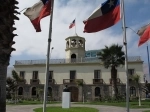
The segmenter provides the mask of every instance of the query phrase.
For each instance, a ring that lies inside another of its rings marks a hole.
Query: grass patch
[[[150,110],[145,110],[147,111],[142,111],[145,112],[150,112]]]
[[[43,104],[43,102],[41,101],[27,101],[25,100],[23,101],[15,103],[17,104],[13,103],[7,103],[7,105],[32,105]],[[59,103],[61,102],[47,102],[47,104],[54,104]]]
[[[122,107],[126,107],[126,102],[85,102],[84,104],[88,104],[97,105],[101,105],[114,106]],[[141,101],[141,106],[137,105],[140,103],[136,102],[129,102],[130,108],[150,108],[150,101]],[[78,104],[82,104],[84,103],[79,102],[81,103],[75,103]]]
[[[61,107],[47,107],[46,112],[98,112],[98,110],[93,108],[85,107],[72,107],[68,109],[64,109]],[[43,110],[43,108],[38,108],[33,110],[35,111],[33,112],[42,112]]]

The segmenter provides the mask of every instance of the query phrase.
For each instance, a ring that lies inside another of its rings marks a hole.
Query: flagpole
[[[49,32],[48,41],[47,54],[46,70],[45,79],[44,93],[43,109],[43,112],[46,112],[46,106],[47,100],[47,96],[48,82],[49,68],[49,63],[50,53],[50,49],[52,34],[52,24],[53,14],[54,0],[51,0],[51,10],[50,8],[51,12],[50,20],[49,27]]]
[[[76,32],[76,17],[75,20],[75,35],[77,35]]]
[[[129,80],[128,71],[128,63],[127,50],[127,45],[126,32],[125,16],[124,9],[124,0],[121,0],[121,9],[122,19],[123,33],[124,46],[125,52],[125,64],[126,78],[126,111],[129,112],[130,111],[129,108],[129,82],[128,78]]]
[[[149,57],[149,53],[148,42],[147,43],[147,53],[148,61],[149,73],[149,80],[150,78],[150,64]]]

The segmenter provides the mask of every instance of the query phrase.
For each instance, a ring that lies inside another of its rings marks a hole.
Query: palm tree
[[[110,66],[111,70],[111,75],[112,91],[112,95],[113,97],[117,97],[117,67],[121,65],[124,65],[125,57],[124,52],[122,50],[122,46],[121,46],[117,44],[118,45],[112,44],[114,45],[109,46],[111,47],[105,46],[105,48],[103,49],[97,54],[103,63],[104,67],[108,69]]]
[[[141,106],[141,102],[140,91],[140,75],[136,74],[135,73],[132,77],[132,79],[135,84],[138,91],[139,102],[139,106]]]
[[[17,35],[12,33],[16,28],[13,27],[14,23],[15,23],[14,20],[19,20],[18,16],[17,18],[15,14],[16,13],[18,13],[15,9],[19,8],[14,5],[19,3],[15,0],[0,0],[0,112],[6,112],[6,81],[7,71],[7,67],[9,64],[10,56],[12,51],[15,50],[15,49],[11,47],[15,42],[13,42],[13,38]]]

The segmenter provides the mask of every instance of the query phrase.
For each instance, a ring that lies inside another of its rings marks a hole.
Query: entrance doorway
[[[69,88],[71,95],[71,102],[78,102],[78,97],[79,91],[77,87],[69,87]]]

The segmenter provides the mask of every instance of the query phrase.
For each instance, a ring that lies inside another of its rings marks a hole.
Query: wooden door
[[[78,93],[79,95],[78,88],[76,87],[69,87],[69,88],[71,95],[71,102],[78,102]]]

